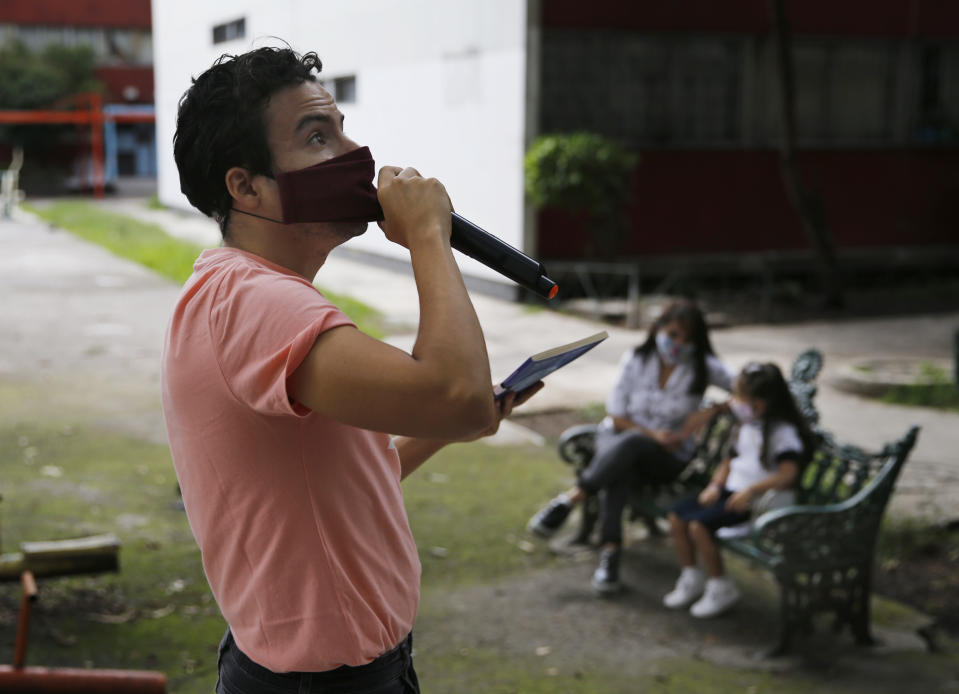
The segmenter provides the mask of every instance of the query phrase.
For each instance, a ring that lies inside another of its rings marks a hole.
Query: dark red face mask
[[[372,183],[375,172],[375,165],[369,147],[362,147],[307,168],[276,174],[276,179],[281,202],[282,220],[283,224],[318,222],[367,222],[384,220],[384,214],[378,202],[376,191]],[[236,212],[246,213],[234,208]]]

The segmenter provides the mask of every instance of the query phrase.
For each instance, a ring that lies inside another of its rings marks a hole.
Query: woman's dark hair
[[[779,367],[773,363],[759,363],[753,362],[746,365],[737,377],[736,388],[744,396],[762,400],[766,405],[763,417],[763,431],[761,461],[764,467],[771,467],[771,461],[767,460],[769,435],[773,422],[785,422],[794,426],[798,431],[803,447],[801,464],[808,462],[815,448],[816,438],[800,411]]]
[[[174,156],[180,176],[181,190],[196,208],[217,220],[225,237],[232,201],[225,183],[225,173],[234,166],[244,167],[254,174],[272,175],[272,159],[267,140],[264,113],[272,95],[284,88],[315,80],[322,67],[320,59],[312,51],[301,56],[289,48],[263,47],[237,56],[224,54],[207,70],[196,78],[180,100],[174,139]]]
[[[697,305],[690,300],[682,299],[669,304],[652,325],[644,342],[636,348],[635,353],[646,357],[656,353],[656,335],[661,328],[674,321],[681,323],[687,331],[689,341],[694,347],[693,362],[695,375],[688,393],[702,396],[708,385],[707,356],[715,354],[710,341],[705,317]]]

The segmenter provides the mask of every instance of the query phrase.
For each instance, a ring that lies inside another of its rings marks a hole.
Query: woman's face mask
[[[350,152],[306,168],[280,173],[275,176],[281,201],[282,220],[263,218],[283,224],[322,222],[363,222],[382,221],[384,217],[373,182],[375,171],[375,163],[368,147],[361,147]],[[249,214],[234,208],[237,212]]]
[[[691,358],[694,352],[694,346],[689,343],[679,343],[674,340],[664,331],[660,330],[656,336],[656,343],[659,354],[665,363],[669,365],[673,365],[681,361],[685,361]]]

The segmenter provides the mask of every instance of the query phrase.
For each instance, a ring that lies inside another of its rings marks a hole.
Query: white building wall
[[[522,162],[524,150],[526,58],[526,0],[273,0],[267,3],[244,0],[153,0],[153,11],[160,201],[174,207],[190,207],[181,192],[171,150],[177,103],[192,77],[207,69],[221,53],[238,53],[264,45],[280,45],[283,39],[299,52],[315,50],[324,62],[323,79],[356,75],[356,103],[339,105],[346,117],[346,132],[357,142],[370,146],[378,165],[414,166],[424,175],[437,177],[444,183],[458,212],[515,246],[523,248],[523,201]],[[405,257],[405,250],[387,242],[373,224],[365,235],[349,242],[351,248],[393,257]],[[246,21],[246,38],[213,45],[211,27],[243,17]],[[462,255],[460,264],[465,273],[497,281],[503,278]]]

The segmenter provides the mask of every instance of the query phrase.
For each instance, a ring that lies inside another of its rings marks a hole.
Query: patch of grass
[[[901,653],[884,657],[875,663],[868,677],[854,667],[833,664],[829,667],[817,667],[817,663],[811,662],[799,672],[784,672],[773,670],[749,670],[693,659],[679,659],[659,662],[645,684],[633,690],[661,694],[697,694],[705,691],[715,694],[753,693],[802,694],[809,692],[824,694],[873,694],[878,691],[924,691],[944,681],[950,670],[949,660],[955,662],[955,658],[938,658],[934,654]],[[883,681],[884,687],[876,689],[877,680]]]
[[[588,422],[599,423],[606,415],[606,407],[604,403],[600,402],[592,402],[580,407],[577,411],[579,415],[583,418],[584,422]]]
[[[142,222],[124,215],[102,210],[87,202],[78,200],[63,200],[41,208],[25,206],[27,210],[41,218],[82,238],[102,246],[119,256],[136,262],[180,284],[190,276],[194,261],[204,247],[169,236],[159,226]]]
[[[959,532],[943,525],[933,524],[922,519],[910,518],[884,519],[882,530],[879,536],[877,551],[880,564],[890,561],[908,561],[910,557],[922,555],[941,555],[959,563]]]
[[[59,539],[113,531],[122,540],[119,574],[39,579],[39,598],[32,623],[28,664],[45,666],[150,669],[167,673],[170,692],[209,693],[215,680],[215,648],[226,626],[213,601],[202,570],[200,556],[183,512],[176,508],[175,478],[167,447],[82,428],[5,422],[0,428],[0,459],[5,460],[2,509],[4,551],[15,551],[21,541]],[[0,620],[4,633],[13,634],[19,600],[19,584],[0,584]],[[12,661],[13,637],[0,641],[0,663]]]
[[[463,692],[474,694],[551,694],[557,692],[573,694],[633,694],[638,691],[656,694],[760,694],[764,693],[799,694],[814,692],[825,694],[874,694],[878,692],[935,691],[952,677],[952,671],[959,659],[955,654],[901,653],[883,655],[868,673],[840,661],[810,662],[799,669],[769,668],[767,663],[757,663],[757,668],[734,667],[697,658],[676,658],[652,662],[639,672],[629,673],[603,664],[562,661],[551,655],[540,657],[527,653],[497,651],[494,647],[456,649],[454,643],[431,643],[417,655],[416,665],[421,681],[430,692],[456,694]],[[623,643],[622,649],[643,648],[642,643]]]
[[[177,509],[176,481],[167,447],[54,419],[40,425],[26,422],[7,410],[0,421],[0,459],[4,460],[2,519],[4,551],[15,551],[21,541],[67,538],[114,531],[122,539],[119,574],[40,579],[40,600],[34,612],[28,663],[42,666],[153,669],[167,673],[170,692],[209,692],[215,680],[215,648],[225,628],[202,571],[200,555],[182,510]],[[529,553],[518,545],[524,522],[535,507],[563,485],[562,472],[550,453],[528,448],[495,448],[478,443],[452,446],[404,484],[411,523],[422,555],[424,591],[449,585],[485,580],[552,560],[544,548]],[[19,602],[19,584],[4,584],[0,586],[0,631],[13,634]],[[12,661],[13,638],[0,641],[0,663]],[[446,549],[445,559],[438,557],[434,547]]]
[[[890,388],[883,396],[883,402],[911,406],[922,406],[955,411],[959,411],[959,385],[953,382],[948,373],[943,369],[933,364],[927,363],[920,364],[919,382],[911,385],[901,385]]]
[[[919,552],[929,552],[931,548],[945,548],[947,552],[959,558],[959,533],[944,526],[932,524],[920,518],[888,518],[883,521],[882,531],[879,535],[878,553],[880,557],[906,556]]]
[[[544,565],[552,559],[545,548],[524,541],[524,525],[536,508],[569,483],[565,468],[558,464],[553,451],[528,447],[493,447],[480,443],[453,445],[441,451],[427,466],[404,482],[404,493],[412,528],[418,544],[423,570],[423,591],[471,582],[485,581],[516,571]]]
[[[163,204],[159,199],[158,194],[154,193],[146,202],[146,207],[150,209],[154,209],[161,210],[166,209],[166,205]]]
[[[358,300],[346,295],[328,291],[318,286],[321,293],[351,319],[361,331],[377,339],[382,339],[386,334],[384,318],[383,314],[374,308]]]
[[[544,658],[529,654],[501,653],[494,650],[473,648],[457,650],[448,650],[440,645],[426,649],[416,657],[417,672],[425,691],[440,693],[501,694],[553,694],[560,691],[566,694],[613,694],[648,690],[637,686],[637,681],[623,673],[596,668],[580,669],[558,666],[554,658]]]

